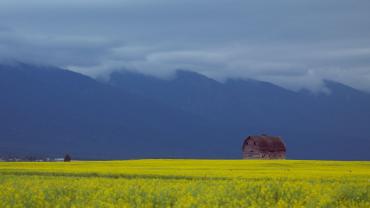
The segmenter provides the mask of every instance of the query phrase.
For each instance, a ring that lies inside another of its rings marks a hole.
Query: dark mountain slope
[[[293,92],[269,83],[253,80],[229,80],[225,83],[221,83],[196,73],[184,71],[178,71],[176,78],[171,80],[163,80],[148,76],[125,71],[113,73],[110,79],[110,84],[125,90],[145,96],[170,106],[178,107],[187,112],[207,118],[215,122],[229,133],[231,138],[242,137],[248,134],[257,134],[264,133],[280,135],[284,137],[288,146],[288,156],[295,158],[326,159],[369,159],[370,139],[370,95],[344,85],[330,81],[325,81],[326,86],[332,92],[328,94],[313,94],[309,92]]]
[[[208,129],[213,129],[208,122],[202,120],[201,118],[132,94],[98,82],[82,75],[72,72],[55,68],[39,67],[19,64],[15,66],[0,66],[0,93],[1,97],[0,110],[0,150],[4,153],[14,153],[31,154],[38,153],[56,155],[68,152],[75,156],[95,158],[120,158],[174,156],[181,156],[185,157],[194,156],[216,156],[210,151],[214,151],[220,146],[207,144],[209,140],[217,141],[220,136],[214,134]],[[191,146],[198,140],[196,148]],[[192,147],[191,152],[185,149]]]
[[[293,92],[269,83],[252,80],[231,80],[221,83],[196,73],[184,71],[179,71],[176,78],[168,81],[130,72],[113,73],[108,83],[101,83],[80,74],[56,68],[18,64],[11,66],[0,66],[0,154],[14,153],[27,155],[40,154],[60,156],[67,152],[78,158],[113,159],[155,157],[197,157],[220,158],[240,158],[242,140],[246,135],[266,133],[283,136],[288,148],[288,157],[303,159],[370,159],[370,95],[333,81],[325,81],[329,94],[313,94],[307,91]]]

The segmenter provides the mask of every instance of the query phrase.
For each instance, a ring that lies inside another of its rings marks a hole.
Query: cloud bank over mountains
[[[161,0],[157,1],[141,0],[127,0],[123,1],[107,0],[78,0],[50,1],[42,0],[18,1],[2,0],[0,4],[0,57],[3,61],[12,60],[41,64],[48,64],[63,67],[95,77],[104,75],[114,70],[123,68],[162,77],[172,77],[175,69],[186,69],[195,71],[219,80],[230,78],[250,78],[268,81],[295,90],[306,88],[316,91],[322,89],[322,79],[335,80],[354,87],[370,91],[370,26],[370,1],[325,0],[305,0],[301,1],[287,0],[274,1],[260,0],[246,1],[242,0],[228,1],[195,0],[181,1]]]

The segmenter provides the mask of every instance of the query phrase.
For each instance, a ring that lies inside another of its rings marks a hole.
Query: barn
[[[285,159],[286,155],[286,148],[284,143],[281,137],[264,135],[259,135],[255,136],[249,136],[245,139],[242,147],[243,155],[243,159]]]

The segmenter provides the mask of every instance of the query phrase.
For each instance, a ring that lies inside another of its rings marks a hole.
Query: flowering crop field
[[[36,163],[26,162],[0,162],[0,207],[149,207],[298,207],[370,207],[370,162],[309,161],[281,160],[135,160],[126,161],[109,161],[95,162],[77,161],[68,163],[58,162],[40,162]]]

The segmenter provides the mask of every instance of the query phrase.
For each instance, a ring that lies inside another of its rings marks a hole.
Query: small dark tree
[[[64,162],[70,162],[71,160],[71,158],[69,154],[66,154],[64,158]]]

